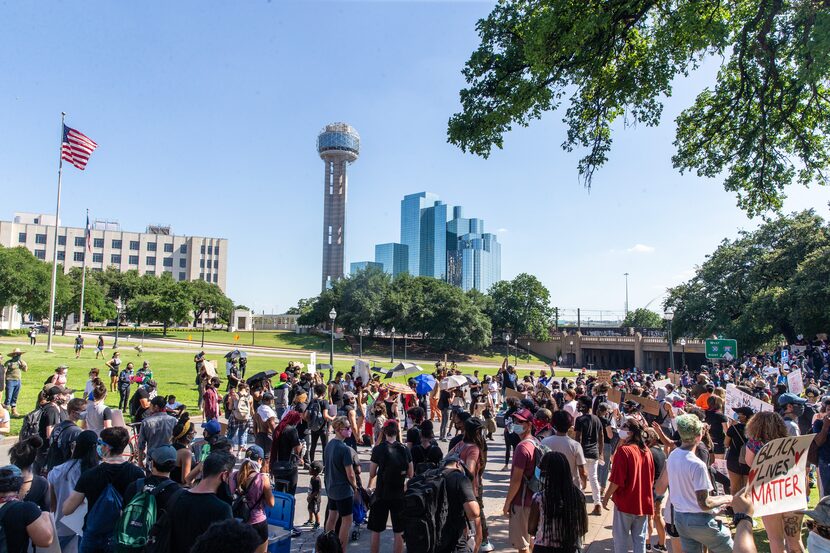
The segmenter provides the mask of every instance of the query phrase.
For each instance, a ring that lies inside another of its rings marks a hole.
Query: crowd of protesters
[[[45,384],[34,410],[26,416],[20,441],[10,449],[10,465],[0,468],[0,518],[10,552],[59,542],[63,549],[75,542],[80,553],[112,553],[124,538],[122,521],[152,495],[158,515],[147,535],[158,551],[214,551],[229,536],[236,536],[239,552],[265,551],[269,541],[267,513],[280,493],[296,497],[300,470],[309,473],[306,531],[318,531],[317,550],[323,553],[347,551],[360,518],[371,533],[370,550],[378,553],[382,534],[391,528],[394,553],[422,551],[424,536],[432,532],[436,553],[492,551],[483,499],[487,494],[488,451],[494,440],[504,441],[504,463],[509,475],[502,513],[508,519],[509,541],[518,553],[582,552],[590,518],[612,508],[614,551],[753,551],[751,507],[744,488],[751,463],[763,444],[780,437],[815,433],[816,453],[810,471],[822,497],[830,480],[830,397],[825,397],[830,381],[827,345],[821,341],[782,359],[779,352],[663,374],[628,368],[596,375],[585,370],[570,378],[555,374],[556,366],[520,374],[506,363],[493,375],[466,374],[438,362],[429,387],[413,378],[406,384],[390,384],[378,374],[307,371],[294,362],[281,372],[263,372],[246,379],[244,363],[229,358],[223,383],[202,352],[194,357],[201,425],[175,397],[160,395],[148,362],[137,370],[114,354],[107,362],[109,383],[93,368],[82,394],[66,387],[66,367],[59,367]],[[801,536],[804,512],[792,512],[762,517],[772,552],[805,551]],[[809,551],[830,551],[830,496],[809,514]],[[727,384],[774,406],[772,410],[735,409],[733,418],[726,418],[724,407]],[[25,363],[18,349],[4,365],[8,407],[13,413]],[[416,516],[408,510],[418,494],[440,481],[444,503]],[[788,373],[801,369],[804,393],[788,390]],[[121,412],[106,405],[107,393],[118,391]],[[358,453],[363,448],[370,454],[365,474]],[[651,399],[659,410],[645,413],[644,398]],[[442,520],[420,530],[418,524],[440,515]],[[9,411],[1,410],[0,421],[8,431]],[[80,508],[87,514],[75,524]],[[303,533],[291,523],[293,536]]]

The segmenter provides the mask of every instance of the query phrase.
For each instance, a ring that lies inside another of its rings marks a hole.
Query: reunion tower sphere
[[[334,123],[326,126],[319,134],[317,140],[317,151],[325,163],[323,241],[322,272],[322,290],[327,289],[336,280],[344,276],[345,215],[347,186],[347,164],[355,161],[359,156],[360,137],[356,130],[346,123]]]

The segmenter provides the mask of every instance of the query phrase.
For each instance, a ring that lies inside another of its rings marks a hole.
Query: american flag
[[[91,227],[88,214],[87,213],[86,224],[86,229],[85,234],[87,250],[91,252]]]
[[[97,148],[97,144],[81,132],[63,125],[63,137],[61,147],[61,158],[71,163],[78,169],[83,170],[87,163],[92,152]]]

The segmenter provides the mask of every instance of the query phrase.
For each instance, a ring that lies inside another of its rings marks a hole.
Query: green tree
[[[6,248],[0,247],[0,306],[16,305],[20,313],[29,313],[37,317],[48,316],[51,280],[51,265],[39,260],[29,251],[25,247]]]
[[[311,309],[314,302],[316,298],[301,298],[298,302],[296,306],[290,307],[286,312],[286,314],[301,315],[308,313]]]
[[[218,285],[201,280],[195,280],[191,281],[181,281],[193,305],[193,326],[197,326],[204,313],[209,311],[215,313],[220,316],[223,320],[228,321],[234,308],[234,304],[224,293]]]
[[[820,281],[827,272],[820,264],[830,243],[830,228],[814,211],[808,210],[767,221],[755,231],[743,231],[736,240],[725,240],[696,271],[695,276],[687,282],[669,290],[666,304],[675,307],[674,329],[677,335],[692,335],[702,338],[718,334],[737,339],[742,349],[754,350],[782,337],[791,342],[808,328],[824,332],[827,327],[819,327],[823,320],[812,308],[803,314],[798,311],[810,302],[816,302],[816,307],[822,309],[821,295],[811,296],[811,292],[820,293],[825,282]]]
[[[345,329],[347,333],[356,334],[361,326],[369,328],[371,333],[378,327],[383,315],[383,301],[389,292],[391,277],[381,269],[374,267],[368,267],[337,282],[338,291],[340,296],[337,309],[337,325]]]
[[[138,322],[156,321],[163,325],[163,330],[165,337],[170,324],[181,324],[189,320],[194,307],[185,281],[179,282],[175,281],[169,273],[165,272],[159,278],[152,275],[145,275],[153,279],[144,281],[140,287],[140,292],[130,302],[130,316]]]
[[[492,304],[490,315],[493,330],[500,332],[508,331],[515,336],[527,336],[539,340],[546,340],[549,336],[550,327],[554,312],[550,304],[550,294],[546,287],[533,275],[522,273],[510,281],[501,281],[494,284],[490,289],[488,293],[491,298]]]
[[[828,184],[826,170],[830,157],[830,93],[830,13],[826,2],[811,0],[746,0],[724,3],[719,0],[627,1],[504,0],[476,26],[482,42],[462,70],[469,86],[460,93],[462,111],[449,119],[448,140],[469,152],[487,157],[493,146],[502,147],[504,134],[515,125],[523,126],[560,107],[564,98],[570,99],[563,118],[568,128],[563,148],[588,150],[577,166],[588,187],[596,169],[605,163],[612,144],[611,125],[622,116],[627,124],[659,125],[662,113],[662,97],[670,95],[676,78],[688,76],[705,59],[722,59],[715,86],[699,93],[694,103],[677,117],[675,168],[713,178],[725,172],[724,188],[737,194],[739,204],[750,216],[781,207],[785,188],[791,182]]]
[[[638,308],[633,311],[628,312],[622,324],[623,327],[646,328],[662,328],[664,324],[661,316],[657,313],[646,308]]]
[[[62,335],[66,333],[67,319],[71,315],[79,316],[82,284],[82,269],[75,267],[65,274],[59,269],[56,291],[56,307],[55,312],[56,320],[62,320]],[[84,293],[84,299],[85,321],[102,321],[116,317],[115,304],[105,296],[104,290],[99,281],[92,277],[92,271],[88,270]]]

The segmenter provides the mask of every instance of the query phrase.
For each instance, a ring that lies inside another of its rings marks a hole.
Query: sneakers
[[[292,528],[291,531],[291,536],[295,538],[300,536],[302,535],[302,531],[300,529],[296,528]]]
[[[485,553],[491,552],[495,549],[493,545],[489,540],[484,540],[481,544],[479,551]]]
[[[601,516],[602,514],[602,509],[601,505],[596,505],[591,513],[592,516]]]

